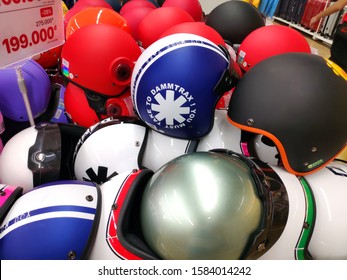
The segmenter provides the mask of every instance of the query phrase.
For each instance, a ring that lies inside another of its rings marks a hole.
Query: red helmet
[[[242,42],[238,50],[237,61],[239,65],[244,71],[248,71],[252,67],[259,62],[269,57],[280,54],[291,52],[296,52],[311,53],[310,46],[305,37],[299,32],[289,27],[280,25],[267,25],[259,28],[251,32]]]
[[[136,1],[132,0],[133,1],[129,1],[123,4],[120,10],[120,14],[122,15],[127,12],[131,10],[136,8],[143,7],[154,9],[157,8],[154,4],[149,1],[145,0]]]
[[[136,6],[130,9],[121,10],[120,13],[126,20],[128,24],[131,29],[133,37],[137,40],[138,40],[138,26],[139,24],[146,15],[150,12],[155,9],[155,7],[143,6]],[[133,2],[133,1],[126,3],[129,4]],[[141,1],[135,1],[135,3],[139,2]]]
[[[115,96],[123,93],[130,84],[131,75],[135,62],[141,54],[141,50],[132,36],[125,31],[117,27],[106,24],[92,24],[78,30],[66,41],[63,47],[61,55],[61,69],[63,76],[73,83],[83,88],[101,95],[111,96]]]
[[[39,54],[34,56],[33,59],[45,69],[50,68],[56,67],[58,65],[58,61],[61,53],[62,47],[64,45],[59,45],[61,46],[58,46],[43,52]]]
[[[183,9],[191,15],[195,21],[202,21],[203,17],[203,12],[202,7],[199,1],[200,0],[188,0],[190,1],[184,0],[166,0],[162,5],[162,7],[179,7]]]
[[[146,48],[158,39],[162,33],[171,27],[177,24],[185,22],[193,22],[194,20],[188,13],[181,8],[175,7],[161,7],[153,10],[144,17],[141,21],[138,26],[138,32],[139,40],[144,48]]]
[[[97,123],[101,120],[113,116],[135,116],[133,109],[130,93],[130,90],[126,91],[122,96],[113,97],[109,98],[84,91],[83,89],[71,83],[69,83],[66,88],[64,98],[64,103],[66,112],[74,123],[85,127],[89,127]]]
[[[177,24],[171,27],[165,31],[161,34],[160,38],[173,34],[180,33],[189,33],[201,36],[207,39],[208,39],[218,45],[226,46],[226,44],[224,40],[220,34],[214,29],[203,22],[185,22],[183,23]]]
[[[131,30],[126,21],[121,15],[112,9],[101,7],[89,7],[84,9],[72,16],[67,25],[66,30],[66,39],[77,30],[87,25],[94,24],[109,24],[117,27],[124,30],[130,34],[131,34]]]

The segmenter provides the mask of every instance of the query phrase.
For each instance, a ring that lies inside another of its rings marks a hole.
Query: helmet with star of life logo
[[[136,62],[131,81],[131,93],[135,111],[146,124],[153,129],[169,136],[184,139],[197,139],[202,137],[212,130],[215,106],[223,94],[235,86],[238,80],[230,71],[230,61],[228,53],[224,48],[203,37],[194,34],[176,33],[159,39],[144,51]]]
[[[23,187],[24,194],[39,185],[58,180],[64,180],[73,179],[72,160],[72,155],[75,147],[79,139],[85,131],[84,127],[66,123],[58,123],[45,122],[29,127],[22,130],[10,138],[6,143],[0,155],[0,183]]]
[[[115,96],[120,95],[126,91],[129,87],[134,65],[141,53],[141,49],[131,35],[118,27],[106,24],[90,24],[75,31],[64,44],[62,49],[61,56],[60,67],[63,78],[86,90],[92,91],[96,94],[103,96]]]
[[[93,183],[89,182],[74,180],[61,180],[42,184],[18,197],[11,205],[1,222],[0,229],[1,234],[0,241],[0,258],[3,260],[72,260],[87,259],[97,231],[99,219],[101,212],[101,192],[99,186]],[[12,186],[1,187],[1,192],[6,194],[5,198],[10,202],[11,198],[8,195],[14,196],[17,190]],[[1,210],[4,205],[1,205]]]
[[[140,163],[147,136],[147,129],[136,117],[121,117],[119,118],[107,118],[88,128],[81,137],[76,146],[73,157],[73,166],[75,178],[79,180],[87,180],[95,182],[99,184],[107,181],[118,174],[130,170],[140,168]]]
[[[112,259],[116,258],[132,260],[145,259],[151,260],[160,259],[217,259],[221,257],[229,259],[257,259],[271,248],[281,235],[287,220],[288,203],[283,183],[273,170],[266,165],[262,166],[243,156],[226,150],[213,150],[182,155],[165,164],[157,172],[144,168],[119,174],[101,185],[103,204],[108,211],[103,212],[100,221],[100,228],[95,244],[96,252],[91,254],[91,259]],[[207,203],[200,203],[207,193],[213,193],[218,201],[210,212],[206,211]],[[198,179],[203,174],[208,177],[210,184]],[[152,242],[155,239],[160,240],[161,250]],[[187,221],[187,217],[194,220],[194,226]],[[213,223],[208,221],[212,214],[215,218]],[[273,200],[273,196],[279,196],[278,202]],[[224,216],[233,216],[226,222]],[[276,204],[283,206],[279,212]],[[235,223],[240,223],[240,227],[235,227]],[[177,246],[170,246],[174,241]],[[276,226],[272,227],[275,219]],[[246,201],[252,201],[249,205]]]

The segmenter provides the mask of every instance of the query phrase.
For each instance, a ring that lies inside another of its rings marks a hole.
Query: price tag
[[[0,68],[31,57],[47,50],[58,46],[64,44],[63,14],[61,0],[0,0]]]

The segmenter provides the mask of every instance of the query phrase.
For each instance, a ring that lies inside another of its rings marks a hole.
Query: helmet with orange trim
[[[131,93],[135,110],[143,121],[152,128],[169,136],[184,139],[197,139],[203,137],[212,129],[215,106],[221,96],[237,83],[238,78],[232,75],[230,69],[230,60],[227,51],[206,38],[194,34],[176,33],[162,38],[156,41],[142,53],[135,66],[131,82]]]
[[[141,50],[132,36],[125,31],[117,27],[106,24],[92,24],[76,30],[64,44],[61,55],[61,70],[64,78],[78,86],[100,95],[109,96],[115,96],[123,93],[129,88],[133,68],[136,61],[141,53]]]
[[[228,111],[228,116],[231,123],[242,130],[244,135],[241,140],[253,157],[252,150],[252,136],[259,134],[264,135],[275,144],[279,152],[281,162],[288,172],[299,175],[307,174],[323,167],[337,156],[346,145],[347,139],[346,123],[347,119],[345,104],[347,104],[347,87],[346,78],[339,74],[338,66],[332,64],[327,60],[317,55],[304,53],[287,53],[270,57],[262,61],[249,70],[242,78],[235,88],[230,100]]]
[[[301,33],[294,29],[287,26],[277,25],[268,25],[256,29],[246,36],[238,48],[237,62],[244,71],[248,71],[252,67],[261,61],[269,57],[279,54],[291,52],[296,52],[311,53],[311,49],[309,44],[305,37]]]
[[[98,228],[98,224],[101,211],[101,197],[100,188],[93,183],[74,180],[68,180],[66,181],[58,181],[41,185],[31,191],[24,194],[13,202],[0,227],[0,258],[3,260],[64,260],[87,259]],[[6,186],[0,191],[4,194],[13,196],[17,190]]]
[[[85,128],[75,125],[63,123],[42,123],[22,130],[9,139],[6,143],[0,156],[0,183],[23,187],[25,193],[41,184],[47,183],[58,180],[67,180],[73,178],[72,157],[74,149],[78,141],[85,131]]]
[[[89,7],[82,10],[71,17],[66,27],[66,40],[77,30],[88,25],[93,24],[107,24],[115,26],[125,31],[131,35],[131,31],[126,21],[120,14],[113,10],[108,8],[100,7]]]

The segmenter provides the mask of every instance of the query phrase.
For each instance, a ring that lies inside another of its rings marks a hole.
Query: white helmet
[[[227,118],[227,110],[215,110],[215,112],[212,130],[206,135],[200,139],[196,140],[188,140],[175,138],[161,133],[154,130],[149,130],[148,137],[142,160],[142,166],[150,169],[156,171],[162,166],[171,160],[181,155],[197,151],[208,151],[212,149],[222,148],[232,150],[239,153],[241,152],[240,145],[241,130],[230,123]]]
[[[42,123],[35,126],[32,126],[22,130],[9,139],[6,143],[0,156],[0,183],[24,187],[24,193],[41,184],[64,179],[72,179],[71,165],[73,149],[75,148],[77,141],[84,132],[85,128],[75,125],[62,123]]]
[[[73,158],[74,171],[76,179],[83,180],[89,180],[99,184],[105,182],[114,176],[125,171],[139,168],[139,158],[141,155],[141,150],[145,140],[147,128],[137,123],[138,120],[130,117],[121,119],[115,118],[107,118],[92,126],[85,132],[76,146]],[[122,120],[129,120],[127,122]]]

